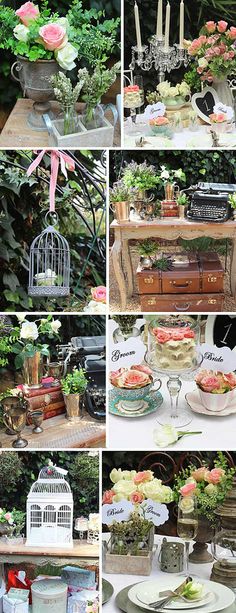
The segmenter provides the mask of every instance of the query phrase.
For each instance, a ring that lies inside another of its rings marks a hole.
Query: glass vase
[[[77,129],[78,121],[78,117],[74,107],[74,105],[66,105],[64,106],[63,107],[63,112],[61,113],[59,118],[63,118],[63,129],[64,135],[66,135],[76,133]]]

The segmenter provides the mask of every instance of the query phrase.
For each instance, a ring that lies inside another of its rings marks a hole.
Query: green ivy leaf
[[[3,278],[3,283],[9,287],[12,292],[15,292],[17,286],[20,286],[19,280],[15,274],[11,272],[12,273],[4,273]]]

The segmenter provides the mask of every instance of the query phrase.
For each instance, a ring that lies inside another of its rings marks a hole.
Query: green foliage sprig
[[[61,384],[62,390],[65,395],[74,394],[81,394],[85,392],[88,383],[87,378],[85,372],[85,370],[81,368],[77,369],[75,368],[72,373],[67,374],[65,378],[61,379]]]
[[[146,190],[154,188],[158,185],[159,181],[159,177],[158,177],[154,166],[148,164],[145,160],[143,163],[139,164],[133,161],[128,164],[122,169],[122,179],[125,185],[129,188],[135,188],[138,190]]]
[[[59,72],[59,73],[52,76],[50,80],[53,86],[54,90],[54,94],[57,101],[63,106],[69,106],[74,105],[77,101],[84,83],[82,79],[76,84],[74,88],[73,87],[70,79],[66,77],[66,76],[63,72]]]
[[[86,68],[80,69],[78,72],[78,78],[83,82],[82,93],[83,91],[82,99],[86,104],[86,120],[91,121],[93,117],[93,111],[95,108],[101,101],[102,96],[108,91],[111,86],[115,81],[118,73],[120,70],[121,64],[122,63],[118,62],[113,65],[111,69],[105,68],[97,64],[94,71],[91,75]]]
[[[151,257],[156,255],[158,248],[158,244],[154,241],[150,239],[146,239],[139,243],[138,246],[138,253],[142,256],[149,256]]]

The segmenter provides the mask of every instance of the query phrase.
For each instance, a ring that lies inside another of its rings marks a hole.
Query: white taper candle
[[[184,33],[184,2],[185,1],[181,0],[180,5],[180,14],[179,33],[179,44],[180,48],[185,48],[183,47]]]
[[[158,39],[162,39],[162,35],[163,9],[163,0],[158,0],[157,18],[157,22],[156,35],[158,38]]]
[[[169,2],[167,2],[166,9],[165,29],[165,38],[164,49],[167,51],[169,48],[169,41],[170,23],[170,6]]]
[[[135,1],[134,8],[135,24],[136,32],[137,46],[138,50],[141,50],[142,48],[141,33],[140,29],[139,12],[138,6],[136,2]]]

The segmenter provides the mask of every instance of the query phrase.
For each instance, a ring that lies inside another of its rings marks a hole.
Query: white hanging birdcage
[[[65,480],[64,476],[58,473],[56,467],[44,467],[39,474],[38,480],[33,483],[27,498],[27,536],[26,545],[31,546],[42,547],[43,544],[48,547],[73,548],[73,540],[72,536],[73,526],[73,499],[69,483]]]
[[[57,216],[54,212],[53,219],[53,223],[45,228],[40,235],[35,238],[30,248],[29,275],[29,280],[28,295],[36,297],[48,297],[55,298],[69,295],[70,291],[69,285],[70,275],[70,252],[68,242],[54,227],[58,220]],[[48,212],[45,217],[47,223]]]

